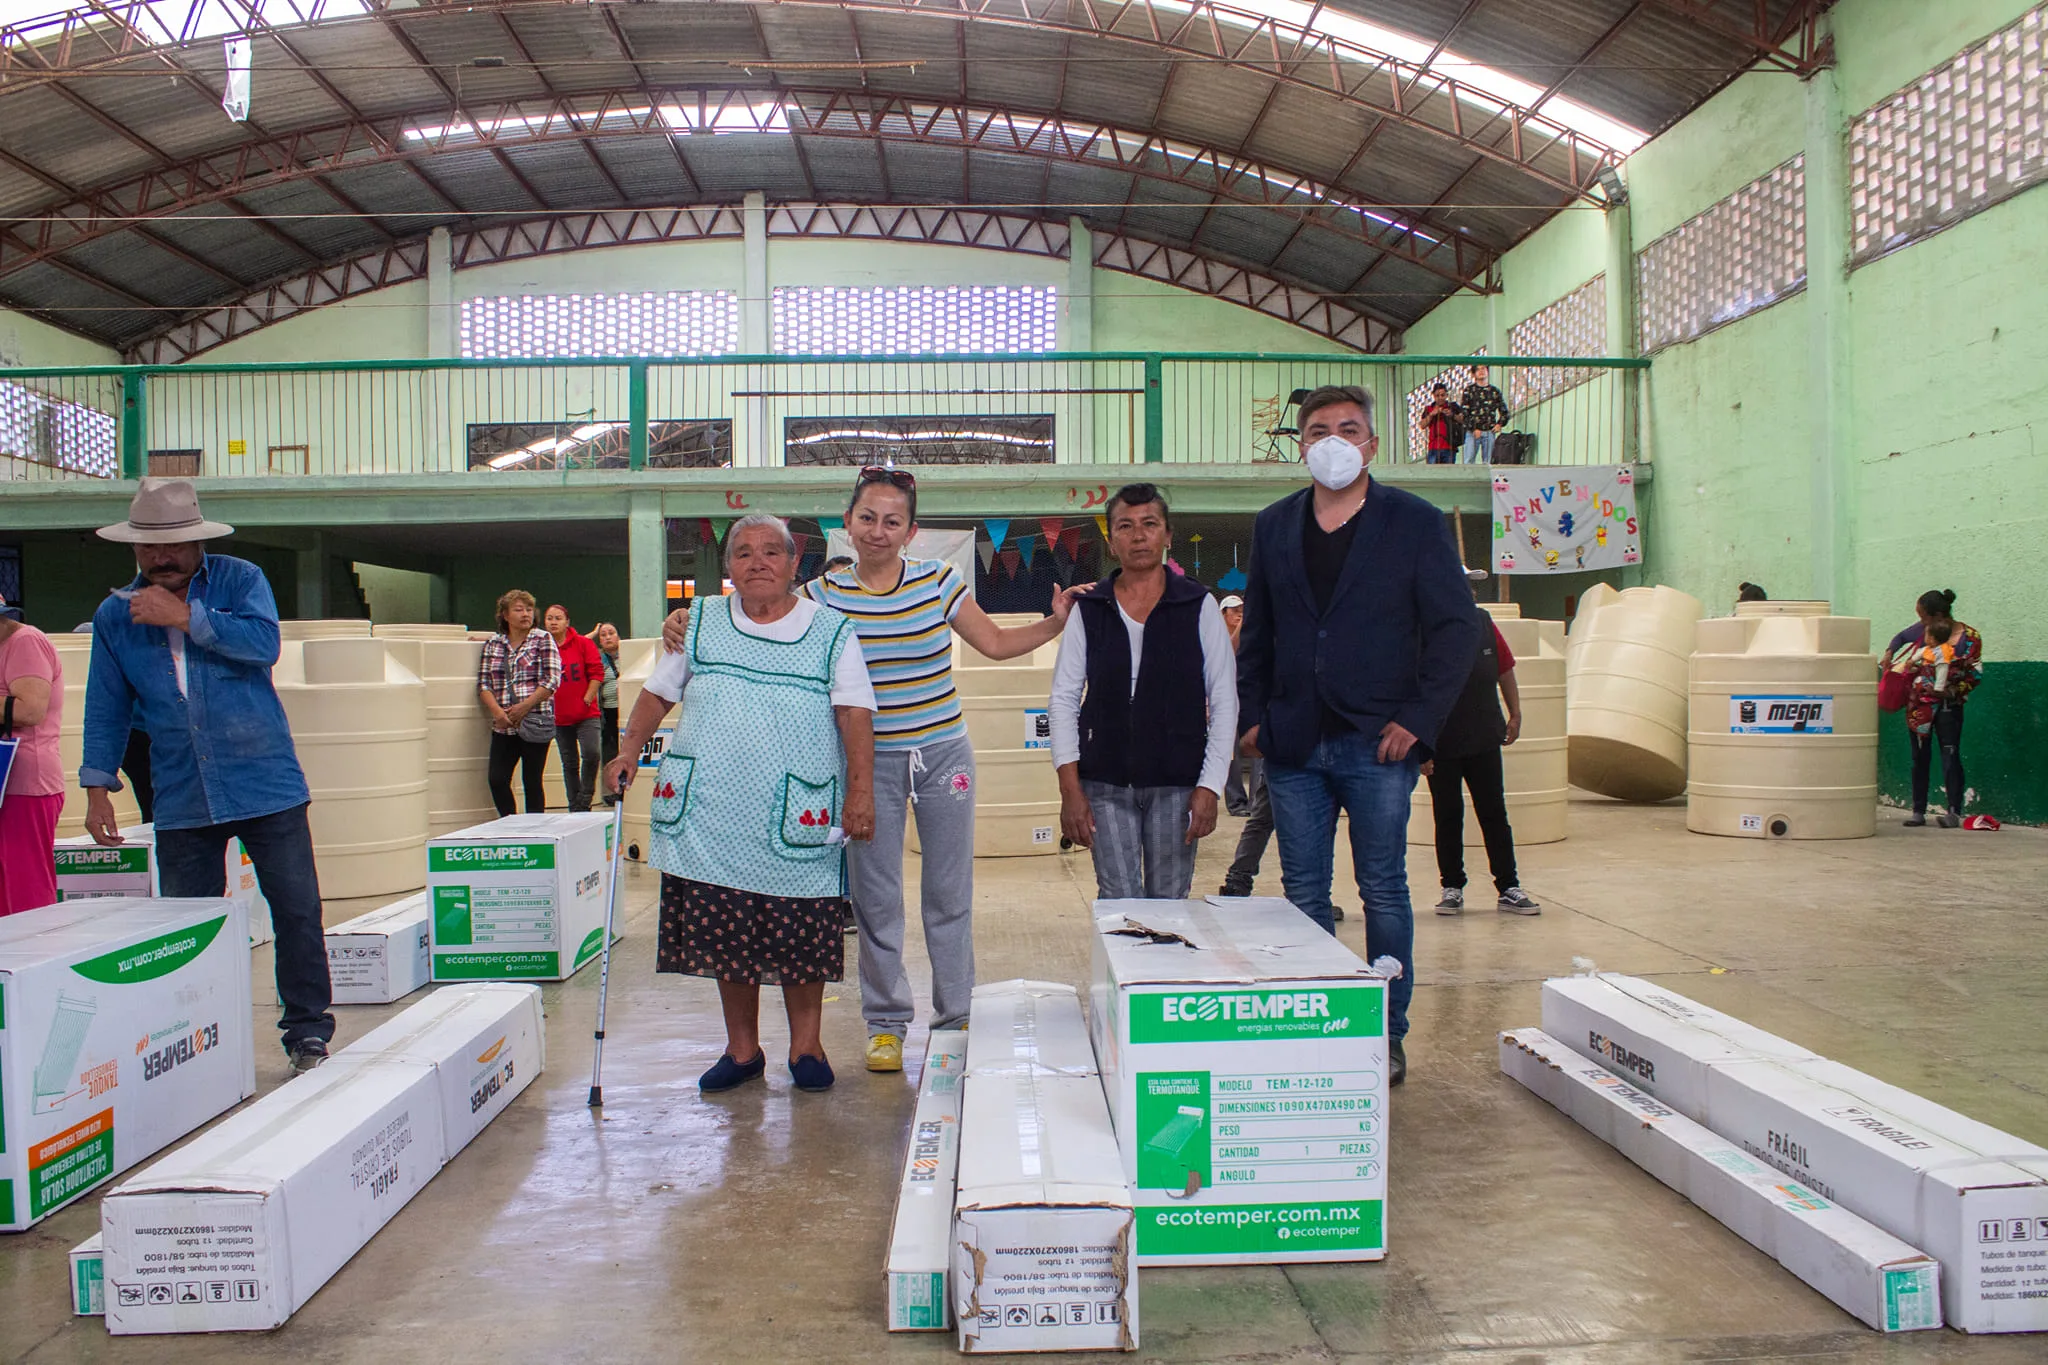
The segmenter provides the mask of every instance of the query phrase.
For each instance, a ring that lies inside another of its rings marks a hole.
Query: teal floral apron
[[[692,612],[685,645],[691,663],[675,734],[655,775],[651,809],[650,865],[669,875],[763,895],[799,898],[839,897],[845,894],[843,846],[829,841],[829,832],[841,824],[845,782],[843,749],[830,694],[835,664],[854,632],[849,618],[821,606],[803,636],[788,643],[748,635],[735,626],[736,597],[706,601]]]

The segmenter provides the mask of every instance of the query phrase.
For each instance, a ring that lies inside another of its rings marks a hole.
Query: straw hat
[[[233,534],[233,526],[202,519],[195,487],[189,480],[146,477],[141,481],[126,521],[97,529],[99,537],[114,542],[167,544],[208,540]]]

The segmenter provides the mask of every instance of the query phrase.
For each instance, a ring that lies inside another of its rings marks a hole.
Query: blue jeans
[[[1431,465],[1449,465],[1457,462],[1457,452],[1449,449],[1430,448],[1426,454],[1426,462]]]
[[[335,1030],[320,898],[306,804],[272,814],[192,829],[159,829],[155,835],[161,890],[164,897],[220,897],[226,894],[225,856],[229,839],[241,838],[273,916],[276,987],[282,1009],[281,1028],[286,1049],[305,1038],[331,1042]]]
[[[1413,992],[1413,915],[1405,864],[1410,799],[1420,771],[1416,758],[1382,764],[1377,757],[1378,739],[1354,731],[1321,740],[1302,767],[1266,759],[1265,781],[1278,843],[1285,897],[1326,931],[1334,932],[1332,889],[1337,816],[1340,809],[1348,815],[1355,875],[1364,911],[1367,959],[1389,954],[1401,963],[1403,974],[1389,988],[1388,1037],[1400,1040],[1407,1032],[1407,1008]]]
[[[1467,431],[1463,447],[1463,463],[1490,464],[1496,437],[1498,433],[1490,431]]]

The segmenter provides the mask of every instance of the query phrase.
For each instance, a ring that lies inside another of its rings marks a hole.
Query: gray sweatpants
[[[932,1029],[961,1028],[967,1022],[975,978],[972,926],[975,772],[971,742],[964,736],[908,751],[875,752],[876,831],[873,840],[848,844],[850,890],[859,934],[859,967],[863,1013],[870,1036],[885,1033],[905,1036],[914,1011],[913,993],[903,959],[905,921],[903,865],[907,813],[914,813],[921,844],[921,911],[925,943],[932,970]]]
[[[1186,842],[1192,787],[1128,787],[1083,780],[1081,786],[1094,815],[1095,835],[1092,852],[1100,899],[1186,898],[1191,887],[1197,845]]]

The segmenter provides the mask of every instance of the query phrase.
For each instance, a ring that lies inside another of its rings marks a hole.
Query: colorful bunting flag
[[[988,532],[992,544],[998,551],[1002,548],[1007,536],[1010,523],[1010,519],[999,519],[991,518],[985,520],[984,524]]]
[[[1047,517],[1041,519],[1040,527],[1049,548],[1056,544],[1064,522],[1062,517]]]
[[[1023,564],[1028,569],[1032,564],[1034,558],[1037,541],[1033,538],[1026,538],[1018,543],[1017,549],[1021,554]]]

